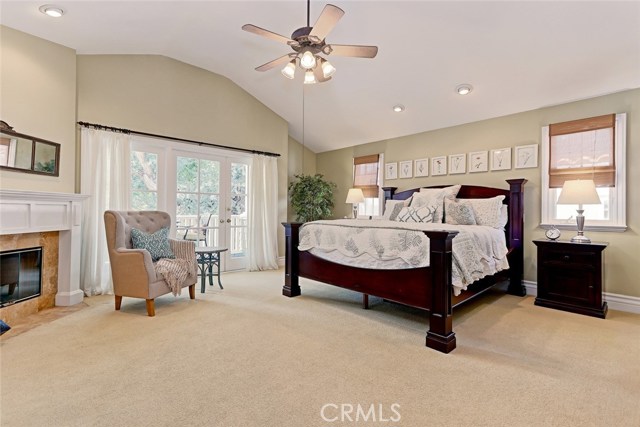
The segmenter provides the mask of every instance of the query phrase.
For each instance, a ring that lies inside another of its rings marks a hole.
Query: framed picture
[[[538,165],[538,144],[532,144],[530,145],[519,146],[515,147],[515,169],[530,168],[536,168]]]
[[[511,148],[509,147],[507,148],[495,149],[491,150],[490,161],[490,167],[492,171],[503,170],[511,170]]]
[[[488,151],[484,151],[470,152],[469,155],[469,173],[484,172],[488,172]]]
[[[386,163],[385,166],[385,179],[389,179],[389,180],[393,179],[397,179],[397,176],[398,166],[397,162],[393,162],[391,163]]]
[[[415,173],[415,177],[427,177],[428,175],[428,158],[423,158],[425,159],[417,159],[414,161]]]
[[[399,177],[402,178],[412,178],[413,174],[413,163],[410,159],[409,161],[405,161],[399,162]]]
[[[433,157],[431,160],[431,176],[446,175],[447,173],[447,160],[446,156],[441,156],[439,157]]]
[[[457,154],[453,155],[449,155],[449,174],[462,174],[466,173],[466,154]]]

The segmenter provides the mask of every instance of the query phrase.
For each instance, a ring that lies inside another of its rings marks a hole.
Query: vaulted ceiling
[[[66,12],[62,18],[52,19],[37,11],[44,2],[1,1],[0,20],[2,24],[75,49],[78,54],[161,54],[215,72],[232,80],[288,122],[291,136],[318,152],[407,135],[640,87],[640,2],[515,1],[331,1],[347,12],[327,38],[327,43],[377,45],[380,51],[375,59],[328,57],[338,70],[330,82],[303,86],[300,71],[294,80],[283,78],[278,68],[260,74],[254,68],[291,51],[288,46],[240,30],[247,22],[289,37],[293,31],[306,24],[306,1],[56,1]],[[312,26],[326,2],[311,1],[311,22]],[[470,95],[459,96],[454,89],[463,82],[474,86]],[[391,110],[397,103],[407,107],[401,114]],[[304,137],[302,120],[303,90],[305,110]]]

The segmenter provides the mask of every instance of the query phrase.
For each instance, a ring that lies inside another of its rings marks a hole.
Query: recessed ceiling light
[[[40,6],[39,11],[51,17],[60,17],[64,14],[64,10],[61,8],[57,6],[53,5],[42,5],[44,6]]]
[[[473,87],[469,84],[461,84],[456,87],[456,92],[460,95],[466,95],[473,91]]]
[[[394,106],[393,109],[394,112],[403,112],[405,109],[404,105],[398,104]]]

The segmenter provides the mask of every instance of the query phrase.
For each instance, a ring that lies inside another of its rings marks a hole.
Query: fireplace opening
[[[4,307],[18,302],[36,297],[41,294],[42,253],[42,247],[22,249],[0,252],[0,307]]]

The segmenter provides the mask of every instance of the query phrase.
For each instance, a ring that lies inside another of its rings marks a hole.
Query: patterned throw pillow
[[[396,215],[399,211],[404,205],[404,200],[386,200],[385,204],[385,208],[383,218],[389,220],[394,220]]]
[[[466,200],[445,199],[445,221],[447,224],[458,225],[476,225],[476,221],[473,208]]]
[[[165,227],[152,234],[149,234],[139,229],[133,228],[131,230],[132,248],[137,249],[146,249],[150,254],[153,262],[157,261],[161,258],[175,258],[175,256],[171,249],[168,238],[169,228]]]
[[[444,198],[455,198],[461,187],[461,185],[455,185],[439,189],[427,188],[421,188],[419,192],[414,194],[413,198],[414,198],[410,206],[415,207],[423,206],[427,204],[431,204],[431,201],[435,200],[436,206],[436,211],[434,215],[434,223],[442,223],[444,215]]]
[[[470,203],[473,208],[477,224],[489,226],[495,228],[502,228],[500,221],[503,202],[505,196],[496,196],[496,197],[485,199],[466,199],[468,203]]]
[[[433,222],[436,207],[432,205],[433,206],[425,206],[417,208],[413,207],[403,207],[400,211],[396,218],[396,221],[401,222],[412,222],[429,223]]]

